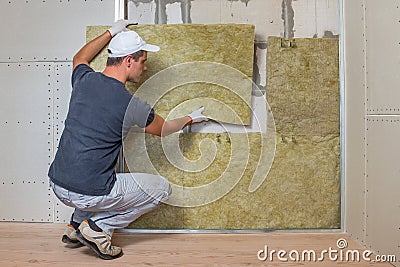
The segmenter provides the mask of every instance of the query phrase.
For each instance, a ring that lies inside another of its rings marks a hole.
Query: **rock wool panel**
[[[307,39],[284,39],[277,37],[269,37],[268,41],[267,66],[267,98],[274,115],[277,132],[300,135],[318,135],[339,134],[340,124],[339,62],[338,39],[311,38]]]
[[[129,226],[133,228],[213,229],[289,229],[340,228],[340,152],[338,39],[284,39],[271,37],[268,44],[267,89],[268,101],[275,119],[276,129],[271,143],[271,135],[256,133],[241,134],[223,133],[219,134],[203,133],[176,134],[163,138],[137,133],[130,134],[124,144],[129,172],[148,172],[163,175],[174,185],[171,202],[143,216]],[[255,177],[263,183],[255,190],[249,190]],[[268,166],[267,158],[260,155],[269,153],[274,153],[272,165]],[[258,171],[260,166],[267,166],[261,173]]]
[[[173,118],[186,115],[197,107],[206,106],[205,114],[216,121],[245,125],[250,125],[253,62],[254,46],[254,26],[243,24],[203,25],[189,24],[165,25],[138,25],[129,27],[146,40],[146,42],[160,46],[160,51],[156,53],[149,53],[147,63],[148,69],[144,74],[140,83],[136,84],[128,83],[127,86],[130,92],[149,102],[154,107],[156,112],[165,118]],[[104,68],[107,57],[107,52],[105,48],[93,61],[91,65],[95,70],[100,71]],[[87,31],[87,41],[91,40],[108,29],[108,26],[88,26]]]
[[[270,172],[259,188],[253,192],[249,192],[249,185],[254,177],[257,166],[266,163],[258,161],[263,149],[271,150],[263,139],[265,135],[257,133],[245,134],[219,134],[191,133],[168,137],[167,140],[152,136],[145,135],[145,150],[137,143],[139,139],[129,137],[125,147],[136,147],[137,155],[130,157],[134,150],[127,150],[129,172],[150,172],[163,175],[173,184],[184,187],[181,192],[175,185],[171,198],[178,198],[184,203],[192,203],[196,200],[207,202],[206,197],[210,195],[219,195],[220,197],[206,204],[192,207],[181,207],[163,204],[160,208],[146,214],[130,225],[131,228],[170,229],[238,229],[297,228],[338,228],[340,224],[339,216],[340,212],[338,204],[340,200],[339,187],[339,136],[315,137],[296,136],[289,140],[280,139],[277,143],[277,153]],[[186,193],[185,190],[210,185],[203,193]],[[228,176],[228,180],[217,186],[211,183]],[[145,162],[148,157],[151,166]],[[185,167],[185,159],[189,165]],[[180,154],[184,157],[176,156]]]
[[[274,165],[285,167],[272,169],[270,174],[282,181],[281,187],[283,195],[287,190],[292,191],[292,195],[281,198],[280,202],[285,202],[292,198],[297,199],[289,210],[303,210],[299,214],[293,217],[283,217],[288,221],[285,226],[291,228],[315,227],[330,228],[340,228],[340,103],[339,68],[339,58],[338,39],[284,39],[277,37],[270,37],[268,41],[267,66],[267,99],[274,115],[277,137],[277,147]],[[287,181],[296,180],[294,188],[287,187]]]

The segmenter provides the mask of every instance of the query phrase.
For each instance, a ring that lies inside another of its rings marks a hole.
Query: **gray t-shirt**
[[[68,190],[85,195],[107,195],[111,190],[116,180],[115,166],[122,143],[122,127],[126,129],[134,125],[144,128],[154,120],[154,110],[145,102],[131,95],[120,81],[106,76],[99,72],[94,72],[88,65],[80,64],[74,70],[72,76],[72,92],[64,130],[62,134],[57,152],[54,160],[50,167],[48,174],[52,182]],[[130,113],[125,117],[126,109]]]

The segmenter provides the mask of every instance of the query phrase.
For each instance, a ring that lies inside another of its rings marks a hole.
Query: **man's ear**
[[[129,56],[125,57],[124,61],[125,60],[128,67],[130,67],[132,63],[133,58],[130,56]]]

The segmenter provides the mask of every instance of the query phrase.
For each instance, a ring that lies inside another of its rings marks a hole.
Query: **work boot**
[[[78,239],[77,240],[76,231],[72,224],[68,224],[62,237],[62,242],[66,244],[69,247],[78,247],[83,245]]]
[[[77,231],[77,239],[82,243],[92,249],[100,258],[108,260],[117,258],[123,255],[121,247],[113,246],[111,244],[111,237],[103,231],[96,231],[91,228],[88,221],[84,220],[80,225]]]

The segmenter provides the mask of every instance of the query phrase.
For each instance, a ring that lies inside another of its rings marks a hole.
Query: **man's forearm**
[[[88,65],[93,59],[107,44],[111,39],[111,34],[107,31],[91,41],[81,48],[75,55],[73,59],[73,68],[80,64],[86,64]]]
[[[191,122],[191,118],[189,116],[185,116],[177,119],[165,121],[163,126],[162,129],[161,135],[164,136],[166,136],[170,134],[181,130],[187,125]]]
[[[188,116],[183,117],[172,120],[166,121],[160,116],[158,114],[154,114],[154,120],[145,128],[145,132],[153,135],[162,136],[166,136],[180,130],[190,123],[191,123],[191,118]]]

